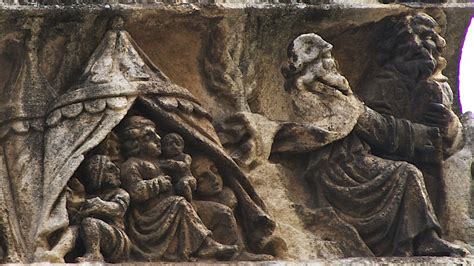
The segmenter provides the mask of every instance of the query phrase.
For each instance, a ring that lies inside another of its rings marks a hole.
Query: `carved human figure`
[[[441,229],[426,190],[422,173],[413,165],[403,161],[384,159],[371,153],[371,146],[382,147],[392,154],[413,155],[415,151],[426,152],[441,149],[437,146],[440,137],[436,129],[378,113],[365,106],[364,111],[359,117],[353,131],[342,139],[312,152],[305,177],[314,189],[320,206],[331,206],[341,218],[356,228],[362,238],[376,256],[389,255],[466,255],[467,251],[440,238]],[[330,87],[343,98],[350,94],[350,89],[344,79],[334,82],[333,76],[340,76],[328,44],[316,34],[303,34],[295,39],[289,46],[289,57],[287,77],[294,81],[292,88],[296,90],[309,90],[313,87],[323,85]],[[322,65],[321,71],[312,71],[313,78],[308,82],[302,83],[300,77],[307,81],[307,69],[313,69],[315,65]]]
[[[446,66],[446,61],[441,55],[447,43],[439,34],[440,28],[437,22],[424,12],[399,16],[394,23],[388,23],[379,44],[378,62],[375,69],[366,74],[366,79],[358,88],[359,94],[367,105],[378,112],[439,129],[441,135],[439,148],[440,152],[435,157],[430,154],[418,153],[414,156],[406,155],[398,156],[398,158],[412,162],[423,172],[429,194],[437,212],[441,213],[444,198],[442,165],[443,161],[461,148],[463,144],[461,123],[456,115],[451,109],[453,98],[453,94],[445,76],[441,73]],[[380,147],[373,146],[378,152],[389,158],[394,156],[389,152],[380,151]]]
[[[76,85],[55,100],[47,115],[45,136],[44,173],[40,217],[34,238],[37,254],[51,250],[51,240],[70,226],[66,203],[67,194],[66,186],[86,156],[106,152],[114,163],[120,163],[122,184],[131,197],[131,205],[126,219],[136,260],[187,260],[194,256],[224,259],[232,257],[239,247],[222,245],[209,238],[210,232],[202,223],[189,201],[174,193],[170,178],[164,175],[159,165],[160,145],[152,122],[143,118],[130,118],[130,114],[145,113],[154,121],[167,126],[162,130],[176,132],[195,148],[209,154],[226,172],[227,184],[234,192],[239,202],[238,211],[246,237],[246,244],[254,250],[284,255],[284,241],[273,236],[275,223],[266,212],[265,205],[252,186],[245,174],[224,150],[214,129],[211,116],[188,90],[173,83],[150,60],[126,31],[122,29],[124,22],[121,17],[113,17],[109,23],[110,27],[89,60]],[[131,125],[129,130],[120,130],[120,142],[115,142],[111,133],[120,123]],[[125,154],[116,154],[117,143]],[[147,231],[150,226],[153,230]]]
[[[171,133],[164,136],[162,143],[162,150],[164,159],[160,160],[160,165],[165,171],[168,170],[170,176],[172,177],[174,186],[175,193],[184,197],[191,203],[192,198],[192,194],[196,187],[196,180],[193,176],[190,169],[192,160],[191,156],[184,153],[184,140],[178,133]]]
[[[73,177],[68,183],[67,207],[69,219],[69,226],[61,233],[52,249],[38,254],[37,261],[44,261],[64,263],[64,257],[70,252],[77,247],[78,241],[82,241],[86,254],[76,259],[81,262],[88,261],[97,261],[118,262],[128,259],[130,252],[131,244],[124,230],[124,217],[130,201],[129,195],[124,189],[120,188],[120,174],[119,169],[106,155],[94,155],[84,162],[79,172],[79,178]],[[87,185],[84,188],[83,183]]]
[[[86,185],[87,198],[80,210],[80,214],[83,218],[80,223],[81,233],[80,235],[85,247],[85,254],[77,260],[82,261],[97,261],[118,262],[128,259],[131,248],[130,240],[125,232],[124,217],[130,203],[130,196],[124,189],[120,188],[120,170],[107,156],[101,155],[95,155],[86,162],[86,166],[87,174],[83,177],[83,181]]]
[[[401,256],[420,255],[467,255],[467,251],[440,238],[441,229],[426,189],[423,175],[419,169],[410,163],[394,158],[413,158],[419,155],[439,157],[442,152],[442,137],[438,128],[411,122],[388,115],[379,113],[368,107],[355,97],[347,81],[339,72],[335,61],[331,54],[332,46],[317,35],[312,33],[298,36],[288,46],[288,64],[282,69],[286,79],[285,87],[293,108],[289,121],[270,121],[261,116],[253,114],[239,114],[230,120],[230,126],[222,125],[224,136],[230,139],[232,143],[242,143],[242,140],[234,139],[227,131],[240,120],[242,126],[236,126],[238,130],[247,130],[233,136],[251,136],[245,140],[258,150],[266,151],[270,154],[306,154],[309,160],[304,176],[314,193],[319,207],[331,207],[341,219],[353,226],[374,254],[378,256],[397,255]],[[383,158],[378,155],[381,151],[393,155],[392,159]],[[234,154],[246,154],[243,147]],[[258,133],[262,127],[266,131]]]
[[[238,225],[234,214],[238,203],[237,199],[233,191],[229,187],[225,186],[222,178],[215,164],[208,158],[204,156],[194,155],[191,168],[193,174],[197,181],[197,187],[194,199],[192,203],[203,222],[212,233],[212,238],[221,243],[229,245],[237,245],[239,248],[239,252],[235,254],[233,260],[244,261],[253,261],[272,260],[273,256],[265,254],[256,254],[246,251],[241,230]]]
[[[133,254],[137,259],[149,261],[156,260],[184,261],[189,260],[194,256],[200,258],[231,259],[237,251],[238,247],[234,245],[224,245],[217,242],[210,237],[211,233],[202,222],[191,204],[183,197],[174,195],[170,177],[163,174],[158,159],[161,153],[161,147],[160,138],[156,132],[155,125],[152,121],[140,116],[133,116],[125,119],[120,132],[123,153],[127,159],[122,166],[122,185],[129,193],[131,197],[131,204],[127,223],[128,233],[133,245]]]

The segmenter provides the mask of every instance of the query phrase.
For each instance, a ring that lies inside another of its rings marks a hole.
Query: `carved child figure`
[[[112,162],[108,156],[99,155],[95,155],[86,162],[86,169],[87,173],[83,179],[86,185],[87,199],[82,207],[80,211],[83,218],[81,224],[81,230],[80,235],[84,243],[86,254],[77,260],[81,261],[97,261],[118,262],[129,257],[131,246],[130,241],[124,230],[124,216],[129,205],[130,201],[130,196],[124,189],[120,188],[120,169]]]
[[[192,198],[192,194],[196,189],[196,180],[193,176],[190,169],[192,160],[190,155],[184,153],[184,139],[178,134],[172,133],[165,136],[162,141],[162,150],[164,159],[160,160],[160,165],[173,179],[175,193],[182,196],[191,203]]]
[[[216,166],[211,160],[206,157],[198,156],[193,156],[193,161],[191,168],[193,174],[197,181],[197,187],[195,193],[195,197],[192,203],[201,219],[208,229],[212,231],[212,238],[221,243],[228,245],[238,245],[239,251],[232,260],[254,261],[269,260],[273,259],[273,256],[265,254],[255,254],[245,251],[245,246],[241,231],[234,216],[234,212],[238,202],[234,192],[228,187],[224,185],[222,178]]]

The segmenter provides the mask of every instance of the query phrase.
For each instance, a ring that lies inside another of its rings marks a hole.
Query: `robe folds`
[[[130,194],[131,200],[126,224],[127,232],[133,244],[132,253],[135,259],[149,261],[159,260],[176,261],[189,260],[190,256],[199,249],[203,242],[211,233],[205,226],[191,204],[184,197],[173,195],[173,191],[161,191],[152,177],[163,175],[160,168],[153,163],[135,158],[131,158],[122,165],[122,184]]]
[[[400,255],[405,252],[413,253],[413,240],[419,234],[429,230],[434,230],[440,233],[440,227],[426,189],[422,172],[413,165],[405,161],[397,161],[376,156],[372,154],[371,147],[382,146],[393,154],[398,154],[407,156],[414,153],[414,127],[409,121],[381,115],[367,108],[371,118],[373,126],[369,129],[360,124],[355,128],[353,132],[343,139],[328,145],[311,155],[309,165],[304,176],[314,188],[320,207],[332,207],[343,220],[352,225],[376,256]]]

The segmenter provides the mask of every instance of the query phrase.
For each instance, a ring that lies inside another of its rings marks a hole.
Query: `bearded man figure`
[[[379,113],[364,105],[354,97],[346,79],[338,72],[336,63],[331,54],[332,46],[316,34],[304,34],[297,37],[288,47],[289,63],[283,70],[287,81],[285,88],[291,94],[294,120],[301,124],[300,131],[296,136],[293,131],[293,139],[306,138],[305,151],[309,151],[310,157],[305,177],[311,185],[316,196],[319,207],[332,207],[339,217],[354,227],[370,249],[377,256],[447,255],[452,256],[465,256],[467,251],[440,238],[440,226],[427,193],[422,173],[413,165],[404,161],[385,159],[373,154],[372,146],[394,155],[407,156],[419,153],[435,155],[440,149],[441,138],[438,128],[426,126]],[[309,134],[314,134],[316,125],[322,133],[345,126],[352,130],[343,136],[319,149],[318,137],[308,138]],[[276,134],[272,148],[286,146],[277,142],[290,138],[279,138],[279,134],[289,133],[283,130]],[[313,140],[315,144],[312,149],[309,140]],[[347,120],[341,120],[345,115]],[[298,152],[297,148],[291,152]],[[343,125],[332,124],[337,122]]]
[[[443,160],[462,148],[463,143],[461,123],[452,110],[453,94],[445,76],[441,72],[446,66],[446,61],[441,55],[447,43],[440,35],[440,26],[433,18],[423,13],[416,13],[401,16],[387,23],[381,40],[378,44],[379,48],[378,61],[374,70],[368,70],[365,78],[358,89],[358,94],[368,106],[380,113],[389,115],[440,129],[441,134],[439,155],[435,156],[420,154],[401,156],[388,152],[376,150],[381,156],[409,161],[416,165],[423,173],[429,194],[438,215],[442,214],[445,192],[443,188]]]

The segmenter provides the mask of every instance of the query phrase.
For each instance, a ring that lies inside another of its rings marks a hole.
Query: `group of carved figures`
[[[225,186],[217,168],[211,160],[203,156],[190,156],[184,152],[184,140],[178,133],[170,133],[160,139],[154,122],[141,116],[132,116],[125,119],[120,127],[118,136],[112,132],[82,164],[77,173],[68,183],[67,192],[68,227],[55,242],[52,249],[38,254],[37,261],[63,262],[68,252],[78,253],[78,241],[82,240],[84,254],[74,260],[81,261],[97,261],[118,262],[132,258],[139,261],[188,261],[192,258],[230,260],[270,260],[274,256],[253,254],[244,250],[244,239],[234,216],[237,200],[232,190]]]
[[[401,15],[380,45],[387,54],[380,63],[381,67],[361,85],[356,97],[346,79],[338,72],[331,52],[332,46],[316,34],[304,34],[295,38],[288,47],[289,62],[282,70],[286,80],[285,87],[293,108],[289,121],[271,121],[257,114],[242,112],[222,122],[217,135],[208,113],[187,90],[172,83],[150,60],[122,27],[124,22],[118,16],[110,22],[111,27],[91,57],[77,86],[54,100],[42,113],[38,106],[24,99],[3,125],[2,167],[7,170],[7,178],[2,174],[1,210],[6,214],[0,220],[4,261],[187,261],[194,259],[240,260],[268,260],[285,257],[285,240],[274,235],[275,223],[267,213],[265,205],[238,164],[251,161],[249,150],[258,147],[272,154],[305,154],[308,161],[305,176],[320,207],[331,207],[343,221],[355,228],[375,256],[466,255],[467,251],[442,239],[437,214],[440,203],[434,201],[440,193],[439,185],[428,183],[441,178],[441,162],[462,146],[461,127],[455,114],[451,111],[452,93],[442,73],[445,63],[441,53],[446,44],[437,31],[437,21],[422,13]],[[25,92],[32,93],[22,78],[26,74],[34,77],[28,84],[46,95],[48,86],[38,71],[38,59],[31,50],[24,67],[13,87],[21,101]],[[31,182],[24,190],[19,178],[40,171],[41,178],[28,177]],[[30,168],[15,161],[19,147]],[[259,143],[258,134],[271,135],[272,143]],[[37,119],[45,120],[42,130],[35,129]],[[239,143],[232,153],[226,150],[230,143]],[[45,147],[42,153],[33,152],[35,146]],[[258,129],[257,123],[269,125]],[[9,201],[18,202],[18,208]]]

